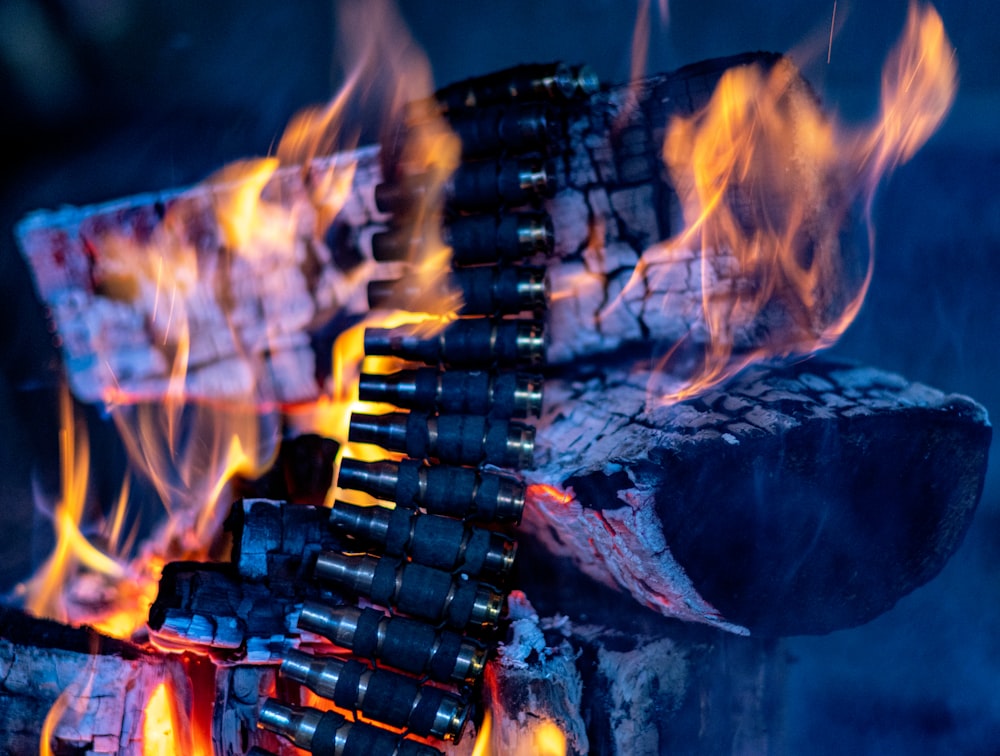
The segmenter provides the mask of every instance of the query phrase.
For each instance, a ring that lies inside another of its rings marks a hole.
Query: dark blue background
[[[82,204],[197,181],[230,159],[267,152],[296,108],[328,98],[341,74],[335,60],[336,17],[329,2],[94,0],[5,0],[0,5],[0,358],[0,531],[4,537],[0,591],[26,576],[51,543],[31,509],[32,470],[43,480],[55,471],[55,413],[51,390],[56,368],[43,317],[12,243],[11,225],[28,210],[65,203]],[[835,352],[980,400],[996,415],[1000,407],[1000,193],[996,189],[1000,166],[1000,15],[991,3],[949,0],[938,6],[958,53],[961,82],[957,105],[941,133],[882,188],[877,205],[877,263],[869,301]],[[963,547],[940,576],[868,626],[823,637],[793,639],[785,725],[789,753],[905,753],[992,754],[1000,750],[1000,479],[993,469],[979,513]],[[906,19],[906,1],[838,3],[839,30],[827,65],[826,46],[833,1],[675,0],[666,31],[654,19],[649,71],[667,70],[707,57],[757,49],[802,51],[806,72],[832,110],[847,120],[867,119],[875,112],[881,64]],[[427,0],[402,5],[414,36],[427,52],[439,83],[521,62],[560,59],[590,62],[605,81],[627,79],[634,5],[608,0],[480,3]]]

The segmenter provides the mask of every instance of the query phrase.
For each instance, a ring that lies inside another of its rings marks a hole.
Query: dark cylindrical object
[[[559,140],[559,130],[551,108],[543,103],[509,104],[459,111],[449,115],[449,126],[461,141],[463,158],[490,156],[505,153],[514,154],[543,151]]]
[[[359,400],[388,403],[403,408],[433,411],[444,414],[464,414],[487,415],[500,418],[540,416],[542,404],[542,376],[511,372],[443,370],[432,368],[419,368],[388,374],[361,373],[359,384]]]
[[[452,261],[454,265],[472,265],[488,263],[495,261],[514,261],[540,253],[550,254],[554,246],[554,231],[550,217],[543,213],[528,212],[524,213],[506,213],[499,216],[460,216],[448,220],[443,229],[443,242],[452,248]]]
[[[417,675],[425,675],[442,682],[471,684],[482,674],[486,660],[487,648],[473,639],[445,630],[439,630],[428,624],[404,617],[388,616],[375,609],[350,606],[326,607],[315,602],[305,602],[298,619],[298,629],[315,633],[363,658],[376,660],[382,664]]]
[[[331,525],[390,556],[408,556],[416,563],[451,572],[459,571],[472,577],[487,576],[495,580],[505,577],[512,569],[516,552],[516,543],[506,536],[481,528],[467,525],[460,520],[438,515],[424,514],[406,507],[356,506],[337,500],[331,511]]]
[[[457,697],[440,688],[422,684],[416,679],[385,669],[375,669],[355,659],[345,660],[331,657],[319,658],[297,650],[288,650],[280,667],[282,676],[305,685],[316,693],[344,709],[360,712],[365,718],[381,722],[393,727],[403,728],[416,735],[436,737],[447,740],[459,740],[468,712],[466,704]]]
[[[507,366],[522,364],[538,364],[543,360],[545,349],[544,331],[541,324],[532,320],[499,320],[483,318],[464,318],[450,323],[432,335],[427,335],[427,326],[423,324],[409,324],[390,329],[367,328],[364,335],[365,354],[372,356],[394,356],[433,365],[442,364],[451,367],[482,367],[493,364]]]
[[[499,161],[483,160],[461,163],[443,188],[443,199],[446,206],[456,210],[480,211],[531,204],[553,195],[555,191],[555,173],[551,165],[539,158],[520,158]],[[377,185],[374,191],[375,204],[380,211],[405,217],[407,213],[427,196],[428,183],[419,175]]]
[[[516,261],[541,253],[549,254],[554,246],[554,230],[548,214],[537,212],[517,213],[504,213],[498,216],[486,215],[457,216],[447,220],[442,230],[444,244],[452,248],[452,264],[457,266]],[[412,260],[412,249],[419,244],[412,228],[394,228],[372,235],[372,249],[374,259],[381,262]]]
[[[429,279],[413,276],[396,280],[376,280],[368,283],[368,298],[370,309],[382,308],[418,310],[426,308],[421,302],[446,300],[452,292],[458,293],[462,300],[457,314],[475,315],[513,314],[528,310],[537,311],[544,307],[548,288],[544,268],[532,266],[511,267],[505,266],[488,266],[454,270]]]
[[[369,597],[376,604],[436,623],[443,622],[452,628],[461,630],[467,626],[488,626],[497,623],[503,604],[503,596],[491,586],[397,558],[360,555],[347,555],[337,552],[324,552],[316,559],[315,576],[336,583],[357,594]]]
[[[517,66],[486,75],[467,79],[442,88],[435,93],[435,97],[449,112],[512,101],[537,100],[568,100],[584,97],[599,91],[599,82],[593,71],[587,66],[572,67],[560,62],[545,64],[530,64]]]
[[[298,747],[309,751],[316,756],[443,756],[442,752],[424,744],[406,739],[388,730],[360,722],[351,722],[336,712],[324,712],[314,708],[291,705],[270,697],[262,707],[258,721],[259,727],[275,732],[292,741]]]
[[[495,472],[443,465],[429,466],[418,460],[406,459],[397,462],[387,461],[367,462],[346,458],[341,463],[338,484],[342,488],[362,491],[376,498],[394,502],[401,507],[423,507],[427,512],[458,517],[471,517],[484,522],[519,522],[523,511],[526,488],[524,482],[515,477]]]
[[[447,205],[453,208],[465,210],[487,210],[492,208],[515,207],[533,203],[554,195],[556,189],[554,172],[551,166],[544,161],[533,158],[523,158],[495,161],[485,160],[462,163],[451,177],[447,193]]]
[[[518,422],[473,415],[434,415],[415,411],[410,413],[394,412],[378,415],[353,413],[350,420],[349,437],[350,442],[375,444],[387,450],[401,452],[413,458],[436,459],[445,464],[491,464],[503,467],[515,468],[532,465],[535,433],[534,427]]]

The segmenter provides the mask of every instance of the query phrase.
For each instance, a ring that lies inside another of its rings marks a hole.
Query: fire
[[[174,698],[171,694],[168,684],[165,680],[157,685],[144,708],[142,749],[143,756],[162,756],[166,754],[181,754],[190,752],[190,744],[182,744],[182,738],[187,734],[179,726],[179,714]]]
[[[491,712],[487,711],[484,716],[470,756],[498,756],[502,754],[513,754],[513,756],[565,756],[567,752],[567,739],[561,728],[553,720],[545,719],[536,722],[531,717],[527,717],[525,722],[512,723],[507,734],[515,737],[515,742],[498,742],[493,732],[493,718]]]
[[[221,523],[229,508],[228,483],[234,476],[257,477],[272,464],[285,422],[301,430],[319,430],[341,442],[343,454],[374,453],[346,443],[349,412],[364,408],[357,400],[357,379],[363,359],[363,328],[425,321],[429,332],[442,327],[461,302],[435,284],[435,301],[405,303],[413,310],[429,309],[434,315],[381,312],[345,332],[334,346],[334,374],[325,397],[307,410],[284,404],[269,383],[268,359],[307,327],[313,313],[297,310],[270,313],[272,294],[294,277],[306,254],[302,239],[321,238],[349,199],[357,165],[350,153],[361,133],[347,124],[381,86],[382,122],[403,134],[394,166],[400,181],[419,181],[423,189],[409,216],[413,246],[408,273],[431,282],[447,270],[451,251],[441,242],[441,194],[460,156],[460,144],[437,112],[404,111],[407,103],[427,100],[433,90],[428,66],[408,40],[399,19],[386,2],[342,4],[342,29],[351,31],[344,48],[353,50],[353,63],[343,87],[328,105],[296,115],[272,156],[235,163],[214,174],[204,184],[168,203],[162,219],[145,235],[105,230],[92,240],[100,249],[104,289],[136,309],[155,334],[155,357],[163,359],[164,383],[137,385],[115,375],[111,361],[104,361],[112,386],[103,398],[128,454],[130,468],[115,510],[106,519],[92,515],[94,493],[88,488],[89,447],[66,394],[61,435],[62,495],[51,511],[58,544],[48,561],[22,589],[29,612],[74,624],[87,623],[108,634],[129,639],[143,629],[163,565],[177,559],[212,559]],[[145,754],[208,754],[213,750],[202,721],[194,734],[170,684],[164,681],[149,696],[142,721],[142,749]],[[146,522],[129,510],[132,475],[148,480],[163,505],[163,515]],[[374,270],[370,261],[344,277],[327,306],[332,312],[356,295]],[[71,702],[68,689],[48,714],[45,743]],[[214,372],[208,371],[218,351],[229,355]],[[279,301],[295,303],[295,289],[282,291]]]
[[[789,60],[778,61],[769,71],[753,65],[727,70],[705,108],[689,117],[672,119],[666,130],[662,156],[682,205],[685,228],[674,237],[645,252],[643,263],[612,307],[625,300],[630,287],[639,286],[644,277],[672,276],[672,266],[694,254],[700,265],[703,321],[709,337],[702,353],[683,341],[663,356],[651,392],[666,402],[697,394],[754,361],[770,357],[808,353],[832,344],[857,315],[873,272],[871,243],[865,260],[853,260],[841,244],[841,234],[859,200],[867,212],[881,178],[922,146],[943,120],[953,100],[957,77],[954,53],[934,8],[912,4],[904,33],[883,71],[881,119],[869,129],[851,130],[837,125],[822,114],[815,98]],[[790,322],[769,330],[767,318],[776,308]],[[746,333],[754,332],[760,348],[747,349]],[[734,283],[720,287],[720,270]]]

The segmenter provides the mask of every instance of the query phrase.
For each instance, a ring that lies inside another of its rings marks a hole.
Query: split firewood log
[[[158,654],[123,641],[114,640],[87,628],[74,628],[0,606],[0,752],[6,756],[38,753],[49,713],[49,745],[54,753],[81,753],[115,755],[131,753],[143,743],[145,712],[154,695],[160,696],[179,727],[187,727],[192,714],[192,687],[181,656]],[[180,752],[190,752],[190,731],[178,732]]]
[[[985,409],[965,396],[950,395],[881,370],[816,359],[781,367],[754,367],[700,398],[669,405],[658,404],[648,365],[627,363],[588,370],[580,366],[546,382],[547,408],[538,426],[536,468],[526,474],[530,484],[521,532],[527,536],[519,557],[523,581],[546,584],[561,596],[550,608],[562,612],[572,600],[570,591],[559,591],[565,575],[537,563],[558,555],[600,582],[626,590],[641,603],[667,615],[762,634],[824,633],[868,621],[938,573],[963,538],[983,489],[991,431]]]
[[[257,205],[261,218],[245,220],[242,232],[216,216],[220,207],[232,205],[243,185],[221,182],[118,201],[104,206],[36,213],[20,223],[16,234],[41,296],[53,315],[74,394],[87,402],[157,399],[166,393],[178,354],[188,354],[184,392],[194,400],[255,396],[264,403],[315,400],[330,369],[330,343],[342,329],[369,312],[364,292],[370,279],[392,277],[373,262],[372,237],[392,220],[375,203],[375,187],[383,181],[383,157],[377,148],[365,148],[300,167],[281,167],[266,180]],[[728,302],[759,286],[754,272],[740,272],[730,250],[720,249],[705,257],[693,246],[659,244],[682,229],[682,203],[663,163],[662,148],[668,119],[691,114],[705,104],[724,69],[751,64],[784,71],[787,118],[794,125],[797,111],[816,107],[813,94],[788,62],[776,55],[750,54],[706,62],[630,85],[603,90],[565,111],[563,135],[548,166],[558,191],[542,205],[554,228],[554,251],[533,261],[547,265],[551,292],[547,306],[549,362],[562,362],[636,342],[701,345],[708,339],[704,301]],[[790,148],[788,173],[802,178],[798,194],[810,198],[807,242],[841,262],[845,276],[811,291],[820,304],[806,317],[792,295],[775,291],[758,315],[726,336],[738,351],[769,345],[781,351],[795,350],[827,326],[854,291],[856,262],[837,234],[847,213],[843,190],[829,177],[809,176],[805,158]],[[343,179],[342,194],[317,197],[316,187],[342,185],[328,176]],[[276,216],[282,219],[255,236],[255,225]],[[338,208],[332,225],[326,230],[320,220],[331,213],[330,202]],[[812,199],[821,182],[830,195]],[[399,309],[416,309],[399,300]]]
[[[547,410],[538,425],[536,468],[526,473],[529,484],[515,584],[528,589],[545,612],[594,616],[577,573],[622,591],[661,614],[756,634],[822,633],[867,622],[936,574],[957,548],[972,517],[982,489],[991,432],[984,409],[967,398],[944,393],[879,370],[813,358],[790,366],[751,368],[715,392],[671,406],[650,398],[650,374],[640,363],[598,367],[578,365],[547,381]],[[193,615],[229,618],[204,639],[205,645],[238,648],[254,637],[253,648],[292,631],[296,605],[320,588],[307,580],[311,555],[335,542],[326,527],[326,509],[251,500],[238,505],[233,526],[237,567],[168,567],[152,616],[190,641],[197,639]],[[227,642],[218,629],[230,626],[241,629]]]

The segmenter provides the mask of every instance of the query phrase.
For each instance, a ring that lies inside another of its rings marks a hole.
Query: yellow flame
[[[56,728],[62,719],[69,705],[73,693],[68,686],[60,694],[49,710],[43,723],[40,735],[40,745],[39,752],[40,756],[53,756],[52,743]]]
[[[912,157],[938,128],[953,104],[958,80],[956,53],[947,36],[941,18],[931,5],[922,5],[911,0],[903,36],[890,53],[882,73],[880,121],[867,139],[867,150],[869,181],[876,185],[881,176]]]
[[[179,730],[176,704],[166,681],[157,684],[144,709],[142,750],[143,756],[167,756],[175,754],[180,756],[190,750],[182,747],[181,740],[182,734]]]
[[[510,722],[505,733],[498,730],[495,734],[492,712],[487,709],[473,745],[471,756],[567,756],[567,739],[561,728],[553,721],[547,718],[537,719],[530,716],[523,721]]]
[[[757,359],[810,352],[831,345],[855,317],[863,301],[872,272],[871,241],[865,259],[854,259],[841,247],[840,234],[859,202],[867,211],[880,179],[899,163],[910,158],[941,123],[953,100],[957,77],[954,53],[934,8],[913,3],[902,38],[883,69],[881,119],[870,129],[849,130],[828,119],[792,64],[784,59],[767,70],[753,64],[724,72],[707,106],[688,117],[677,117],[668,122],[662,156],[682,206],[685,227],[678,235],[646,252],[631,281],[609,307],[619,307],[634,286],[658,287],[658,277],[674,276],[673,267],[695,260],[701,280],[701,313],[708,335],[706,348],[696,351],[682,339],[660,362],[649,389],[662,401],[675,401],[705,390]],[[781,312],[781,323],[770,328],[768,312]]]

